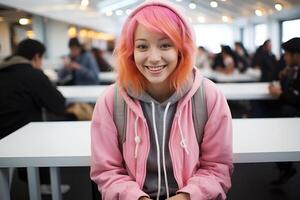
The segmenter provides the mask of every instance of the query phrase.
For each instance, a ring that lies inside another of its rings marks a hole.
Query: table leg
[[[7,168],[0,168],[0,199],[3,200],[10,200],[10,196],[9,181],[9,169]]]
[[[40,187],[39,175],[39,171],[37,167],[27,167],[28,181],[29,190],[29,194],[30,200],[41,200]]]
[[[61,180],[60,177],[60,169],[57,167],[50,167],[50,174],[51,182],[52,198],[54,200],[62,200],[62,197],[60,185],[61,185],[60,180]]]

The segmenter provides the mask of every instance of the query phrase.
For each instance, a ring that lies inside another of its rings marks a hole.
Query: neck
[[[149,93],[151,97],[152,97],[157,101],[161,103],[168,99],[174,92],[175,90],[174,88],[170,88],[168,83],[163,82],[165,83],[155,84],[149,84],[146,88],[147,93]]]

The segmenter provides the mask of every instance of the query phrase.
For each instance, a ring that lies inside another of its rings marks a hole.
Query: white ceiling
[[[118,34],[120,25],[127,15],[117,16],[116,17],[115,12],[112,16],[108,17],[103,9],[107,6],[113,6],[115,9],[119,7],[124,11],[127,9],[132,9],[144,0],[89,0],[89,5],[87,8],[83,9],[80,5],[81,0],[0,0],[0,4],[23,10],[32,13],[67,22],[69,23],[91,28],[101,31],[109,32]],[[224,15],[228,16],[231,21],[238,17],[246,17],[254,15],[255,9],[261,9],[266,15],[277,11],[274,8],[275,3],[281,3],[285,9],[300,5],[300,0],[224,0],[216,0],[218,4],[218,8],[212,8],[210,5],[210,0],[183,0],[179,2],[172,0],[184,9],[193,22],[198,23],[197,18],[201,17],[205,18],[206,23],[222,23],[221,19]],[[189,2],[195,2],[198,7],[192,11],[188,6]]]

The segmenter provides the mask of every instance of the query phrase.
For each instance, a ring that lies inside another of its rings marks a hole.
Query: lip
[[[154,74],[158,74],[162,72],[162,70],[168,65],[159,65],[153,66],[145,65],[145,66],[150,73]]]

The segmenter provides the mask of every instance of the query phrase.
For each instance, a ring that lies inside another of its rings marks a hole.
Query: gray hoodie
[[[170,196],[175,195],[178,188],[173,172],[172,163],[168,146],[170,131],[176,110],[178,100],[179,100],[190,90],[192,86],[193,78],[190,78],[178,92],[174,92],[167,100],[161,103],[157,101],[144,91],[138,95],[129,90],[127,91],[130,96],[140,101],[143,111],[145,117],[149,128],[150,138],[150,143],[151,145],[149,155],[147,161],[147,173],[143,189],[144,192],[148,194],[152,198],[156,197],[158,188],[158,179],[157,174],[158,170],[157,157],[157,152],[155,136],[155,125],[156,127],[158,140],[159,144],[161,163],[163,163],[163,152],[164,150],[165,156],[165,163],[166,167],[167,177],[164,176],[163,166],[161,164],[161,196],[166,196],[166,184],[165,179],[167,179]],[[166,126],[165,132],[165,149],[163,150],[163,134],[164,122]],[[155,112],[155,123],[153,120],[153,111],[152,113],[153,105]],[[164,114],[166,111],[166,118],[164,121]],[[170,108],[167,109],[168,103]]]

